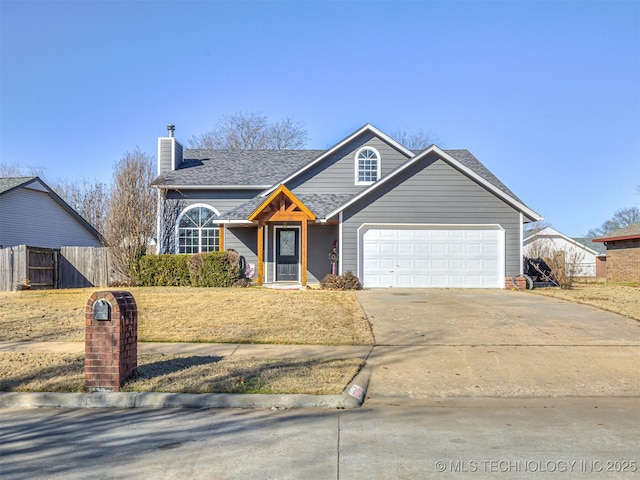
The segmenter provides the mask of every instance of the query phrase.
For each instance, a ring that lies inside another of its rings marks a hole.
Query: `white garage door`
[[[362,280],[365,287],[427,287],[450,288],[504,288],[504,231],[498,227],[476,226],[446,227],[373,227],[364,229],[361,234]]]

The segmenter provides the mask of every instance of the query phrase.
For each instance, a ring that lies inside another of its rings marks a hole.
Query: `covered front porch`
[[[326,274],[331,272],[331,262],[329,258],[332,248],[338,241],[338,221],[318,222],[315,213],[283,185],[274,190],[247,218],[256,228],[257,285],[262,285],[266,283],[291,283],[306,286],[309,280],[319,282]]]

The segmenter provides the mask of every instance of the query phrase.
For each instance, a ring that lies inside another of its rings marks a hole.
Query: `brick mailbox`
[[[131,293],[126,291],[103,291],[93,293],[89,299],[85,311],[85,387],[90,391],[119,391],[122,384],[134,371],[137,366],[137,332],[138,328],[137,305]]]

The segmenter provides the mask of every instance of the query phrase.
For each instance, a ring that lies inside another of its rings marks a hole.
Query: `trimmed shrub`
[[[357,276],[353,275],[352,271],[347,271],[343,276],[331,274],[326,275],[321,281],[320,284],[322,289],[333,290],[362,290],[362,285]]]
[[[206,287],[230,287],[241,278],[239,267],[239,255],[235,252],[212,252],[190,255],[178,254],[147,255],[143,256],[140,263],[140,272],[137,283],[142,286],[183,286]]]
[[[189,286],[191,282],[188,262],[190,257],[186,255],[176,255],[164,254],[162,255],[146,255],[141,258],[140,263],[140,271],[138,276],[137,283],[143,286]]]
[[[234,282],[240,278],[240,273],[238,269],[239,255],[233,252],[226,251],[224,252],[210,252],[202,255],[202,262],[199,272],[198,284],[194,284],[194,286],[213,287],[228,287],[232,286]]]

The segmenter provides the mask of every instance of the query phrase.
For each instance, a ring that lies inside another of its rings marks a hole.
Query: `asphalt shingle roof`
[[[593,242],[593,238],[583,237],[577,237],[572,239],[583,245],[593,250],[600,255],[606,254],[606,248],[604,244],[600,242]]]
[[[177,170],[164,172],[152,182],[152,186],[181,187],[207,187],[242,186],[264,188],[276,185],[281,181],[322,155],[326,150],[223,150],[185,149],[183,156],[183,163]],[[522,201],[472,154],[466,149],[444,150],[463,165],[518,202]],[[298,196],[319,218],[347,202],[354,195],[340,195],[315,194]],[[231,220],[245,219],[264,201],[264,197],[256,197],[229,211],[221,214],[220,218]]]
[[[637,236],[640,237],[640,223],[637,223],[630,225],[621,229],[611,232],[595,240],[603,241],[607,239],[625,237],[633,237]]]
[[[295,196],[319,218],[323,218],[328,213],[346,202],[355,195],[349,194],[301,194]],[[235,208],[221,214],[218,218],[225,220],[246,220],[259,206],[259,205],[265,201],[267,197],[261,197],[257,196]]]
[[[240,185],[253,186],[271,186],[288,175],[320,156],[324,151],[320,150],[216,150],[186,149],[183,155],[183,163],[178,170],[165,172],[153,181],[151,185],[160,186],[236,186]]]
[[[31,181],[38,177],[4,177],[0,178],[0,194],[4,193],[15,188]]]
[[[472,154],[467,149],[457,149],[455,150],[444,150],[446,152],[468,168],[517,201],[523,202],[505,185],[483,164]]]

